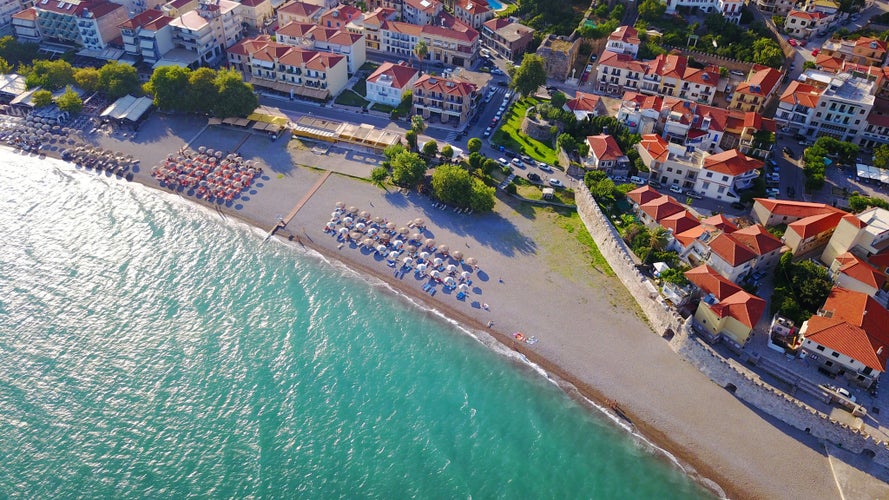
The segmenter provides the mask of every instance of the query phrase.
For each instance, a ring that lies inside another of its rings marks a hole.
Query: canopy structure
[[[109,120],[111,119],[123,122],[136,123],[141,120],[152,106],[153,102],[151,98],[147,97],[136,97],[129,95],[122,97],[103,110],[100,116],[102,119]]]
[[[308,116],[302,116],[292,126],[294,135],[313,139],[318,139],[330,142],[340,141],[369,147],[380,150],[400,142],[400,135],[387,130],[379,129],[367,124],[360,124],[348,123]]]
[[[861,164],[856,165],[857,176],[862,179],[866,179],[875,180],[885,184],[889,184],[889,170],[882,169],[872,166]]]

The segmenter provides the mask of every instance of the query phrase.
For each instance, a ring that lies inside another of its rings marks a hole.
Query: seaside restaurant
[[[102,111],[100,118],[105,122],[112,122],[120,126],[128,126],[134,130],[138,129],[139,123],[147,117],[149,111],[153,106],[153,102],[151,98],[145,97],[135,97],[131,95],[127,95],[117,100]]]

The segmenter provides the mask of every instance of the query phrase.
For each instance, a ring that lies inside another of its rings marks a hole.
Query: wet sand
[[[492,214],[466,216],[433,208],[428,198],[379,188],[357,179],[334,174],[319,188],[280,235],[294,234],[294,243],[340,261],[357,272],[380,279],[406,295],[475,331],[486,333],[571,385],[565,387],[570,396],[600,402],[615,401],[643,435],[718,485],[732,498],[833,498],[841,496],[822,446],[810,437],[746,406],[681,359],[637,315],[635,303],[618,280],[591,266],[586,249],[576,241],[576,232],[556,227],[571,221],[544,209],[533,209],[501,198]],[[418,216],[427,220],[428,236],[478,259],[481,272],[473,277],[475,289],[464,303],[440,291],[434,298],[424,293],[412,274],[396,280],[391,268],[324,233],[322,228],[338,200],[404,225]],[[250,136],[238,152],[265,165],[264,177],[246,197],[228,207],[190,198],[267,231],[293,209],[323,173],[316,169],[295,166],[282,140],[272,144],[266,136]],[[149,173],[151,165],[177,149],[199,131],[192,122],[168,120],[150,124],[150,145],[100,138],[101,146],[144,158],[132,180],[160,189]],[[230,150],[243,140],[245,132],[208,128],[191,145]],[[511,335],[518,330],[541,339],[533,346],[516,342]],[[873,478],[854,470],[850,473],[860,482]]]

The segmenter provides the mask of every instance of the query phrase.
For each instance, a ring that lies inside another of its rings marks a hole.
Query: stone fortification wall
[[[789,425],[848,450],[872,456],[875,462],[889,469],[889,444],[873,438],[865,432],[832,419],[827,415],[784,393],[763,382],[759,376],[734,359],[723,357],[700,339],[692,335],[692,318],[684,320],[663,302],[659,296],[652,296],[647,279],[636,270],[633,255],[610,221],[601,210],[586,187],[582,182],[577,182],[575,188],[578,213],[599,249],[618,277],[637,301],[655,332],[662,334],[672,328],[674,335],[669,342],[671,348],[716,383],[733,391],[735,396]]]

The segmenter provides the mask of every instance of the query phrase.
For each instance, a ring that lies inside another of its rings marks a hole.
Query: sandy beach
[[[713,481],[731,498],[787,498],[887,497],[889,489],[852,458],[845,461],[830,457],[818,441],[742,403],[678,356],[641,320],[634,300],[616,278],[592,266],[589,252],[576,238],[584,229],[577,216],[567,217],[546,209],[529,207],[509,199],[499,199],[493,214],[462,215],[432,207],[432,200],[415,193],[384,190],[356,178],[374,166],[372,161],[350,163],[343,174],[331,174],[310,198],[302,200],[327,169],[345,161],[334,153],[320,155],[309,150],[288,150],[285,138],[271,143],[268,137],[239,130],[205,128],[199,119],[155,116],[147,121],[135,140],[102,135],[89,139],[92,143],[142,159],[141,165],[133,171],[133,180],[161,190],[149,173],[151,167],[189,141],[192,148],[204,146],[238,153],[263,165],[264,175],[245,198],[228,205],[214,205],[222,216],[236,218],[268,231],[300,201],[306,202],[278,237],[332,258],[358,272],[378,278],[427,307],[435,309],[482,335],[489,335],[566,382],[569,395],[598,402],[615,401],[642,434],[702,476]],[[386,264],[340,242],[322,230],[337,200],[404,225],[418,216],[427,220],[427,236],[479,260],[480,272],[473,276],[473,289],[467,301],[459,301],[451,294],[427,295],[411,273],[398,280]],[[540,338],[535,346],[516,342],[511,335],[518,331]],[[211,205],[181,193],[182,198]]]

